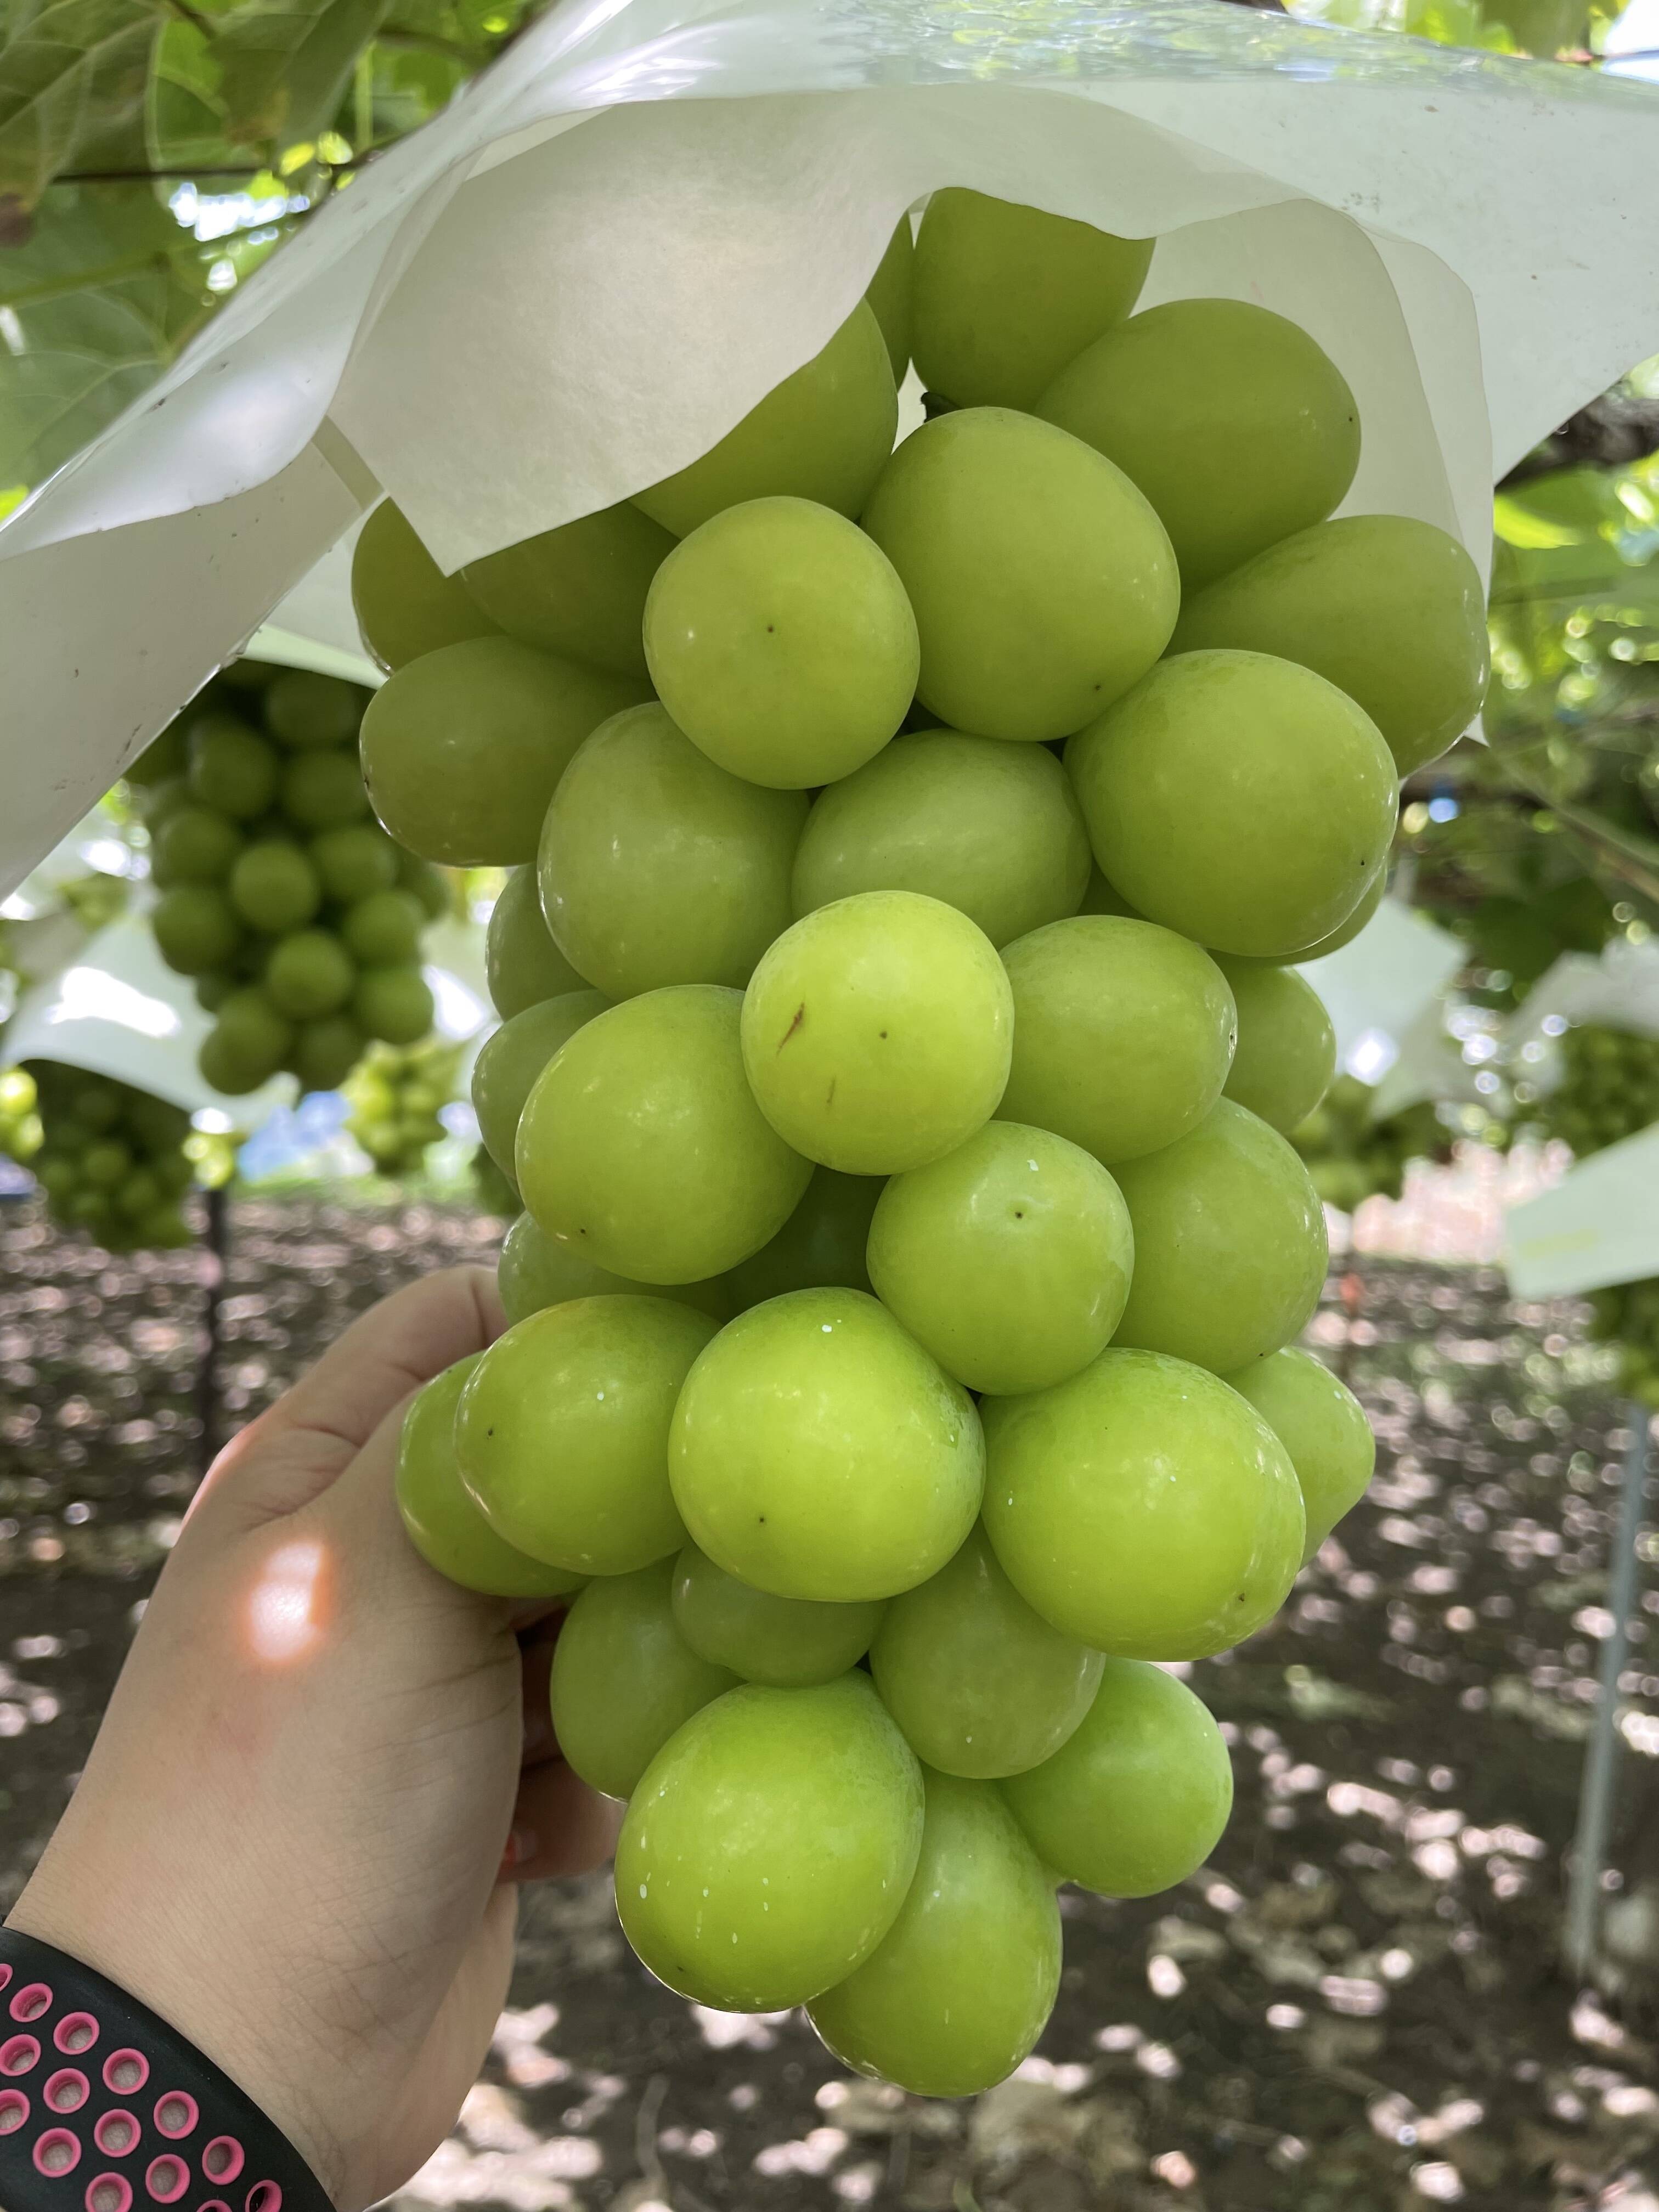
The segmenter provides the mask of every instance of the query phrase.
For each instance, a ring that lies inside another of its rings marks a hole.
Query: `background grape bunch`
[[[1545,1133],[1566,1144],[1582,1158],[1638,1133],[1659,1119],[1659,1039],[1604,1024],[1585,1024],[1570,1026],[1559,1038],[1560,1081],[1543,1099],[1538,1110]]]
[[[1308,1165],[1310,1176],[1323,1202],[1348,1213],[1375,1194],[1397,1200],[1401,1196],[1407,1164],[1414,1158],[1443,1164],[1452,1158],[1455,1133],[1431,1101],[1421,1101],[1378,1121],[1370,1117],[1375,1089],[1352,1074],[1338,1077],[1320,1104],[1291,1133],[1291,1140]]]
[[[0,1148],[28,1165],[45,1194],[54,1218],[69,1229],[84,1231],[109,1252],[181,1247],[193,1238],[180,1204],[196,1176],[186,1146],[191,1137],[191,1118],[181,1108],[114,1079],[55,1062],[40,1061],[0,1075]]]
[[[373,1043],[343,1087],[351,1111],[345,1127],[383,1176],[406,1176],[418,1173],[428,1151],[447,1133],[440,1111],[453,1097],[460,1054],[459,1047],[434,1038],[407,1048]]]

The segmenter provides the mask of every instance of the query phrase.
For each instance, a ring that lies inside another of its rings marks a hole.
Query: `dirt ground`
[[[527,1900],[511,2005],[458,2130],[397,2203],[693,2211],[875,2205],[953,2212],[1255,2212],[1264,2207],[1366,2212],[1456,2202],[1484,2212],[1659,2212],[1659,2018],[1639,1988],[1618,2007],[1580,1990],[1559,1970],[1564,1868],[1591,1702],[1625,1417],[1577,1309],[1512,1305],[1496,1273],[1371,1260],[1333,1282],[1309,1337],[1361,1393],[1382,1439],[1378,1480],[1268,1632],[1190,1678],[1224,1723],[1237,1762],[1237,1812],[1211,1867],[1166,1898],[1122,1906],[1068,1892],[1063,1992],[1038,2053],[1012,2081],[975,2101],[933,2104],[850,2080],[796,2017],[749,2021],[707,2013],[668,1995],[630,1958],[602,1880],[546,1888]],[[0,1208],[0,1905],[14,1896],[73,1784],[148,1587],[196,1479],[200,1261],[191,1252],[119,1262],[52,1234],[31,1206]],[[232,1423],[266,1403],[352,1312],[435,1261],[489,1254],[499,1225],[427,1206],[386,1212],[245,1200],[235,1207],[220,1385]],[[1659,1877],[1659,1591],[1650,1589],[1631,1661],[1620,1875]]]

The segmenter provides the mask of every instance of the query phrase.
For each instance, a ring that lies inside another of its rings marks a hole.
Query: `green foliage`
[[[155,0],[13,0],[0,52],[0,234],[9,240],[27,234],[27,217],[55,176],[99,150],[120,146],[142,117],[152,58],[164,11]]]

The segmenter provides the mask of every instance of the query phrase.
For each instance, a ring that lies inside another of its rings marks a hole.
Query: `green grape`
[[[358,822],[369,813],[369,800],[358,762],[354,754],[330,750],[296,753],[285,763],[281,775],[280,793],[282,809],[293,823],[314,832],[337,829]]]
[[[1153,307],[1099,338],[1060,370],[1036,403],[1034,412],[1088,443],[1121,467],[1147,496],[1168,531],[1188,593],[1289,535],[1328,516],[1347,492],[1358,465],[1361,428],[1352,394],[1335,366],[1310,337],[1292,322],[1260,306],[1237,300],[1188,298]]]
[[[462,1395],[455,1426],[462,1480],[496,1534],[535,1558],[586,1575],[623,1573],[680,1550],[686,1538],[670,1490],[665,1449],[671,1416],[687,1370],[716,1329],[711,1319],[677,1302],[653,1297],[611,1297],[584,1298],[544,1310],[516,1324],[489,1347]]]
[[[327,897],[349,905],[396,886],[398,881],[398,848],[376,822],[362,822],[319,832],[309,840],[308,853]]]
[[[1046,1388],[1088,1364],[1109,1343],[1127,1299],[1135,1250],[1127,1208],[1111,1176],[1090,1153],[1045,1129],[1000,1120],[982,1127],[955,1152],[889,1181],[876,1206],[867,1248],[871,1283],[886,1307],[951,1376],[971,1389],[1005,1395]]]
[[[182,715],[161,732],[122,772],[126,782],[136,787],[141,804],[155,786],[183,778],[187,766],[187,722]]]
[[[726,1572],[692,1545],[685,1547],[674,1566],[672,1590],[673,1619],[685,1643],[702,1657],[746,1680],[782,1687],[805,1687],[833,1680],[855,1665],[868,1649],[884,1613],[880,1602],[838,1604],[783,1596],[755,1589]]]
[[[257,1089],[283,1066],[295,1044],[295,1027],[259,987],[246,986],[230,993],[218,1009],[215,1028],[203,1049],[203,1072],[216,1088],[230,1095],[240,1095]],[[208,1044],[212,1046],[210,1067]]]
[[[731,1270],[726,1279],[738,1310],[795,1290],[836,1285],[867,1291],[871,1289],[866,1255],[871,1218],[883,1188],[881,1178],[845,1175],[821,1166],[814,1169],[806,1191],[784,1225],[769,1243]]]
[[[410,964],[372,968],[360,973],[351,994],[351,1015],[366,1036],[396,1045],[412,1044],[426,1036],[432,1025],[435,1010],[432,992],[417,966]]]
[[[303,847],[286,838],[265,837],[248,845],[240,854],[230,872],[228,890],[230,902],[244,923],[266,934],[281,935],[303,927],[316,917],[323,902],[324,884],[314,863]]]
[[[1134,1228],[1134,1273],[1115,1342],[1169,1353],[1224,1375],[1296,1338],[1315,1310],[1324,1279],[1328,1251],[1323,1212],[1306,1169],[1285,1139],[1236,1102],[1224,1098],[1199,1127],[1162,1151],[1122,1164],[1115,1172]]]
[[[966,914],[999,948],[1042,925],[1075,913],[1091,869],[1089,847],[1080,811],[1061,765],[1046,749],[933,729],[901,736],[862,769],[823,793],[812,807],[793,862],[793,903],[798,916],[851,894],[883,890],[906,890],[932,896]]]
[[[1223,951],[1273,958],[1313,945],[1346,919],[1386,866],[1398,811],[1395,763],[1374,723],[1350,699],[1311,672],[1262,654],[1220,651],[1188,653],[1164,662],[1126,698],[1067,744],[1066,757],[1099,863],[1113,884],[1150,918]]]
[[[1053,1130],[1111,1166],[1161,1149],[1198,1126],[1222,1093],[1232,1055],[1237,1015],[1228,983],[1212,959],[1190,941],[1152,923],[1110,915],[1079,915],[1048,925],[1008,946],[1004,956],[1015,1011],[1012,1065],[999,1111],[1006,1118]]]
[[[88,1147],[82,1158],[82,1173],[85,1182],[98,1189],[107,1191],[124,1182],[133,1164],[132,1154],[128,1147],[118,1139],[106,1139]]]
[[[863,514],[863,525],[896,569],[914,610],[921,642],[918,697],[944,723],[981,735],[1024,742],[1053,740],[1080,728],[1147,673],[1166,646],[1178,609],[1178,575],[1167,537],[1150,504],[1116,466],[1064,432],[1003,408],[975,408],[937,417],[905,440],[879,477]]]
[[[1214,1374],[1163,1354],[1112,1347],[1079,1375],[1046,1392],[983,1401],[988,1468],[983,1521],[998,1559],[1021,1596],[1056,1628],[1112,1656],[1165,1661],[1195,1660],[1229,1648],[1261,1626],[1282,1604],[1301,1563],[1306,1527],[1301,1495],[1288,1455],[1260,1415]]]
[[[1233,1805],[1233,1780],[1227,1747],[1209,1711],[1186,1685],[1157,1666],[1133,1659],[1110,1658],[1087,1715],[1066,1744],[1044,1763],[1002,1784],[1002,1796],[1039,1857],[1063,1878],[1109,1897],[1143,1897],[1170,1888],[1203,1866],[1224,1830]]]
[[[632,1796],[651,1762],[692,1715],[738,1685],[738,1675],[695,1653],[678,1633],[670,1604],[675,1564],[665,1559],[627,1573],[591,1581],[572,1607],[554,1647],[550,1699],[554,1729],[562,1756],[580,1778],[605,1794],[621,1800]]]
[[[702,1282],[758,1250],[781,1227],[805,1191],[811,1168],[774,1132],[756,1104],[744,1073],[738,994],[713,986],[690,986],[643,994],[600,1015],[573,1036],[537,1081],[520,1118],[514,1173],[526,1205],[546,1234],[613,1273],[660,1284]]]
[[[653,583],[644,617],[644,651],[664,708],[700,750],[725,769],[763,786],[794,791],[835,781],[877,756],[898,729],[914,697],[920,654],[915,619],[893,566],[863,532],[833,508],[798,498],[770,496],[726,508],[690,533],[666,558]]]
[[[309,927],[279,939],[264,965],[264,986],[276,1011],[293,1020],[310,1020],[339,1012],[352,997],[357,971],[337,938],[324,929]]]
[[[159,823],[152,838],[151,873],[157,888],[165,890],[179,884],[222,884],[242,850],[242,839],[236,825],[222,814],[200,805],[185,805],[173,811]]]
[[[1101,1677],[1102,1657],[1036,1613],[1009,1581],[981,1528],[975,1528],[951,1560],[930,1580],[893,1598],[870,1650],[872,1675],[881,1698],[923,1764],[951,1775],[984,1779],[1017,1773],[1049,1757],[1082,1721]]]
[[[800,1153],[848,1174],[888,1174],[918,1166],[955,1148],[994,1113],[1008,1076],[1013,1011],[1007,978],[988,938],[966,917],[939,901],[905,891],[882,891],[843,898],[799,920],[769,947],[757,966],[742,1005],[743,1060],[755,1096],[771,1126]]]
[[[376,695],[363,719],[361,738],[362,769],[376,814],[394,839],[428,860],[455,866],[507,865],[531,860],[553,790],[579,745],[600,723],[641,697],[645,685],[544,653],[504,637],[489,637],[446,647],[397,672]]]
[[[1128,903],[1103,875],[1097,864],[1091,868],[1088,884],[1079,912],[1088,915],[1103,915],[1141,921],[1146,919]]]
[[[189,731],[187,780],[191,794],[200,806],[238,821],[252,820],[267,811],[277,793],[279,759],[273,747],[233,716],[209,714],[192,724]]]
[[[159,1180],[150,1170],[140,1168],[126,1176],[114,1194],[113,1200],[117,1212],[128,1220],[137,1221],[156,1212],[161,1206],[163,1195]]]
[[[858,515],[892,446],[897,421],[896,391],[880,325],[862,301],[821,351],[780,383],[710,449],[687,466],[636,495],[634,503],[674,535],[683,538],[715,514],[746,500],[780,495],[814,500],[852,518]]]
[[[789,921],[789,872],[808,801],[799,793],[763,790],[715,765],[677,728],[662,707],[653,702],[617,715],[594,732],[572,758],[547,808],[538,861],[542,908],[556,945],[580,975],[616,1000],[677,984],[744,985],[763,951]]]
[[[151,920],[157,946],[166,964],[179,974],[194,977],[226,966],[234,959],[242,942],[242,933],[235,915],[222,890],[211,885],[185,884],[165,890],[153,909]]]
[[[1219,960],[1237,1008],[1237,1042],[1224,1093],[1284,1135],[1300,1125],[1319,1103],[1335,1073],[1336,1042],[1329,1015],[1312,986],[1290,968],[1231,962]]]
[[[1376,1439],[1360,1402],[1321,1361],[1300,1347],[1285,1347],[1263,1357],[1224,1378],[1266,1419],[1290,1456],[1303,1493],[1307,1522],[1304,1559],[1311,1558],[1336,1525],[1364,1493],[1375,1468]]]
[[[506,1023],[484,1042],[475,1062],[470,1091],[485,1147],[496,1164],[511,1179],[519,1121],[533,1084],[561,1046],[584,1024],[605,1010],[610,1003],[597,991],[579,991],[534,1005]]]
[[[827,1685],[794,1691],[745,1684],[702,1708],[682,1726],[647,1770],[630,1803],[616,1851],[615,1888],[623,1929],[647,1967],[670,1988],[705,2005],[728,2010],[779,2010],[808,2001],[854,1971],[873,1950],[896,1919],[915,1870],[921,1839],[924,1793],[919,1767],[865,1676],[856,1671]]]
[[[1313,669],[1356,701],[1381,730],[1401,776],[1440,755],[1468,726],[1480,707],[1491,669],[1485,595],[1474,562],[1455,539],[1426,522],[1396,515],[1362,515],[1322,522],[1280,542],[1186,601],[1174,641],[1176,651],[1231,647],[1270,653]]]
[[[963,188],[949,188],[932,194],[916,238],[912,350],[923,385],[963,408],[989,404],[1028,410],[1064,365],[1132,310],[1153,255],[1153,240],[1122,239],[1082,222]]]
[[[372,512],[359,534],[351,561],[351,592],[354,611],[365,646],[380,667],[392,672],[420,655],[448,645],[494,634],[495,625],[470,594],[459,576],[445,577],[403,514],[391,500],[385,500]]]
[[[461,573],[468,592],[504,632],[526,645],[635,679],[647,676],[641,628],[652,579],[676,542],[668,532],[627,501],[556,527],[468,564]]]
[[[289,1065],[299,1078],[302,1092],[333,1091],[343,1081],[365,1049],[368,1041],[366,1035],[349,1016],[337,1014],[300,1024]]]
[[[1324,937],[1291,954],[1267,961],[1264,964],[1273,965],[1310,963],[1337,951],[1357,938],[1377,911],[1388,890],[1388,872],[1386,866],[1378,871],[1370,885],[1347,918]],[[1243,965],[1236,956],[1229,956],[1230,966]]]
[[[361,966],[368,968],[407,965],[418,960],[421,932],[426,918],[423,908],[413,894],[401,889],[375,892],[349,906],[339,921],[339,933],[350,956]]]
[[[977,1515],[983,1472],[981,1438],[972,1402],[873,1297],[836,1287],[794,1291],[751,1309],[728,1324],[689,1377],[672,1421],[669,1465],[675,1498],[692,1539],[715,1564],[755,1588],[782,1596],[858,1603],[886,1598],[933,1575],[957,1549]]]
[[[539,1002],[584,989],[585,982],[554,943],[541,910],[537,869],[532,864],[511,870],[490,913],[486,935],[486,969],[489,995],[498,1014],[506,1021]]]
[[[264,692],[264,717],[269,732],[284,746],[298,750],[353,744],[369,695],[364,688],[337,678],[311,672],[289,670],[276,677]]]
[[[557,1597],[581,1588],[580,1577],[520,1553],[495,1533],[462,1485],[455,1449],[456,1412],[461,1392],[483,1355],[474,1354],[458,1361],[425,1384],[410,1402],[400,1432],[395,1482],[397,1504],[407,1534],[422,1557],[442,1576],[468,1589],[503,1597]]]
[[[831,2051],[855,2071],[889,2081],[920,2096],[972,2096],[1006,2078],[1029,2055],[1047,2022],[1059,1990],[1062,1928],[1048,1879],[995,1788],[925,1771],[925,1823],[916,1873],[892,1929],[863,1966],[810,2003],[809,2018]]]
[[[528,1212],[520,1214],[507,1231],[498,1266],[498,1289],[507,1322],[514,1324],[544,1309],[574,1299],[619,1294],[659,1296],[688,1305],[722,1322],[730,1316],[731,1304],[723,1280],[661,1287],[611,1274],[547,1236]]]
[[[909,365],[913,308],[915,247],[908,212],[902,215],[866,289],[866,298],[882,332],[896,386],[902,384]]]

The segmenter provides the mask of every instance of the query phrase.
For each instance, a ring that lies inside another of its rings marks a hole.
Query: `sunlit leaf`
[[[161,17],[155,0],[13,0],[0,52],[0,237],[14,242],[27,233],[23,215],[33,208],[54,176],[74,164],[85,150],[135,124],[142,114],[151,55]]]
[[[213,42],[229,137],[236,145],[289,145],[313,140],[332,124],[359,55],[389,12],[389,0],[247,0],[225,20]]]

